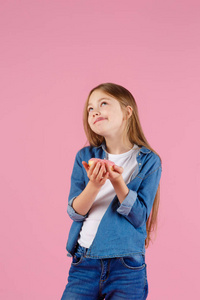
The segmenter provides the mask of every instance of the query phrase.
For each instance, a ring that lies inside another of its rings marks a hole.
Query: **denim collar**
[[[142,146],[141,148],[140,146],[140,151],[145,154],[149,153],[152,151],[144,146]],[[94,148],[98,148],[102,147],[104,151],[106,151],[105,147],[106,149],[106,144],[104,140],[101,145]]]

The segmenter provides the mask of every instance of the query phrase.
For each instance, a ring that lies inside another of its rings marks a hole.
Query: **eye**
[[[101,103],[102,106],[102,104],[106,104],[108,103],[104,101],[104,102]]]
[[[90,111],[92,108],[93,107],[89,107],[88,110],[89,113]]]

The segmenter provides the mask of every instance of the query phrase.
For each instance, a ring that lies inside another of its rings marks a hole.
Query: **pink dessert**
[[[107,162],[108,163],[112,171],[113,169],[114,171],[113,165],[114,167],[115,163],[109,160],[96,158],[92,158],[88,161],[88,165],[91,166],[95,161],[99,161],[102,162],[100,161]]]

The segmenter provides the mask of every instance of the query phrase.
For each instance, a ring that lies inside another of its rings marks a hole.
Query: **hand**
[[[90,166],[84,161],[82,161],[82,163],[87,173],[87,175],[91,182],[92,182],[96,185],[95,186],[99,187],[103,186],[108,178],[109,174],[110,173],[106,172],[105,163],[103,162],[95,162]]]
[[[115,182],[120,179],[121,175],[122,174],[124,170],[123,168],[116,165],[113,166],[114,170],[111,170],[111,169],[108,163],[106,161],[105,164],[106,170],[109,174],[108,179],[110,179],[111,182]]]

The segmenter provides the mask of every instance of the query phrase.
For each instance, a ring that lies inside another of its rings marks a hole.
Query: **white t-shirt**
[[[105,183],[101,188],[93,203],[92,207],[90,209],[88,217],[84,220],[83,225],[81,229],[80,234],[78,241],[79,244],[84,247],[89,248],[92,243],[97,231],[100,222],[109,205],[113,199],[116,194],[115,189],[108,178]],[[117,166],[121,166],[124,170],[122,176],[127,185],[130,181],[131,175],[132,175],[137,165],[136,156],[140,148],[135,144],[132,149],[127,152],[120,154],[111,154],[107,152],[108,156],[108,160],[113,161]]]

